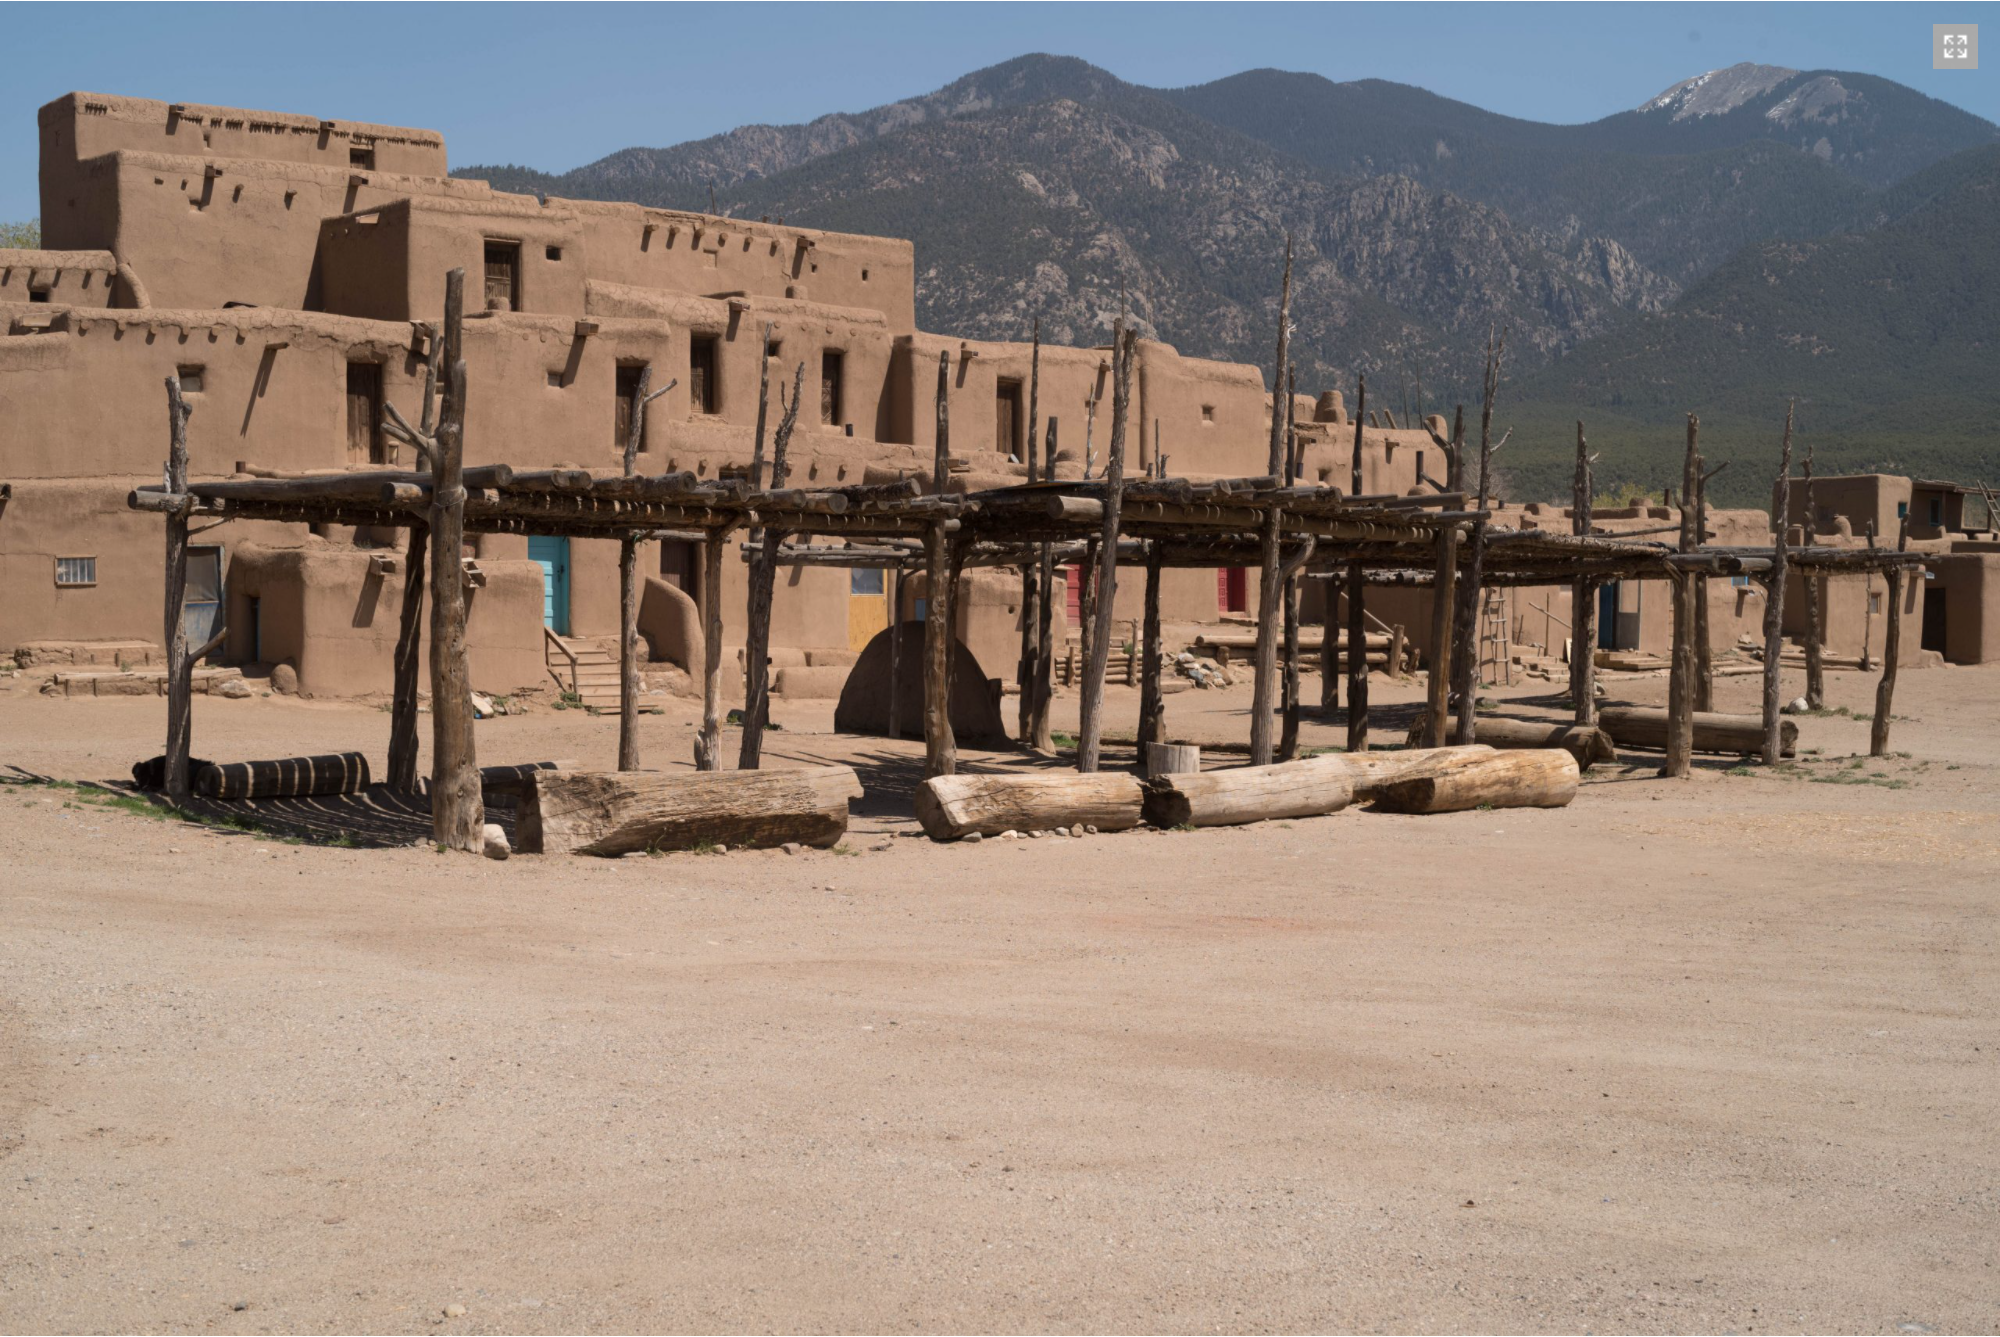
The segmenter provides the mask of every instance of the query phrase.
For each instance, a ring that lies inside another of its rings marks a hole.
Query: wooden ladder
[[[1499,590],[1488,588],[1484,593],[1480,620],[1479,679],[1482,684],[1512,685],[1512,661],[1508,614],[1504,595]]]

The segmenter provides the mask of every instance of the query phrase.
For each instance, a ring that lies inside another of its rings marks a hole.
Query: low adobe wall
[[[229,636],[224,656],[232,662],[292,662],[298,673],[301,690],[318,695],[356,695],[393,690],[393,658],[406,569],[400,551],[385,549],[379,554],[396,558],[395,572],[378,572],[367,550],[327,548],[275,548],[245,544],[234,552],[227,572]],[[478,564],[486,583],[468,589],[467,643],[472,687],[499,695],[547,681],[542,630],[542,577],[536,564],[481,559]]]

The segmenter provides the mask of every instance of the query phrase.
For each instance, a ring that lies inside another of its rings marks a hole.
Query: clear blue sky
[[[1628,108],[1684,77],[1740,61],[1878,73],[2000,122],[2000,2],[1930,4],[1355,4],[557,5],[294,4],[8,5],[11,58],[0,86],[0,220],[36,214],[36,107],[72,89],[411,125],[443,131],[454,164],[513,162],[560,171],[630,145],[663,146],[753,122],[788,123],[921,94],[975,69],[1035,50],[1079,56],[1135,83],[1179,87],[1262,66],[1403,81],[1513,116],[1576,123]],[[1931,24],[1984,20],[1989,51],[1982,71],[1942,73],[1930,69]]]

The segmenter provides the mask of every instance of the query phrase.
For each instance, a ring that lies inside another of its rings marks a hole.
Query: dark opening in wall
[[[485,286],[485,308],[490,311],[508,312],[520,310],[519,271],[520,246],[519,242],[488,239],[484,244]]]
[[[822,356],[821,389],[821,423],[827,425],[836,425],[842,421],[844,401],[844,354],[838,351],[824,350]]]
[[[177,375],[183,394],[201,393],[204,389],[205,375],[205,365],[182,365],[177,368]]]
[[[778,339],[769,339],[766,344],[766,359],[778,360],[782,357],[783,341]]]
[[[1201,408],[1201,419],[1203,423],[1208,424],[1213,423],[1215,410],[1213,405],[1205,404]]]
[[[375,148],[371,145],[351,145],[349,150],[350,166],[356,168],[364,170],[373,170],[375,166]]]
[[[545,249],[545,257],[548,261],[557,262],[561,261],[563,253],[561,246],[547,246]]]
[[[720,389],[718,373],[719,351],[719,336],[697,334],[690,339],[689,381],[691,405],[694,412],[704,414],[718,414],[720,410]]]
[[[1020,381],[1003,379],[998,382],[996,396],[996,419],[994,449],[1019,459],[1021,452],[1021,434],[1025,426],[1022,410],[1023,389]]]
[[[346,371],[347,409],[347,457],[350,464],[387,463],[387,455],[381,430],[382,370],[381,364],[371,361],[349,361]]]
[[[30,288],[28,298],[31,303],[50,303],[50,291],[47,287]]]
[[[615,425],[613,447],[615,451],[622,453],[631,430],[639,398],[640,379],[645,369],[644,364],[621,364],[615,368]],[[643,440],[638,444],[642,452],[645,447]]]

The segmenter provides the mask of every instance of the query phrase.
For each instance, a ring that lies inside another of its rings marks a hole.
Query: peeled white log
[[[1492,755],[1495,749],[1486,744],[1475,743],[1427,749],[1407,749],[1400,751],[1372,750],[1366,753],[1328,753],[1290,764],[1302,767],[1324,767],[1336,769],[1350,778],[1354,802],[1365,802],[1375,797],[1383,785],[1403,780],[1427,776]]]
[[[848,802],[863,793],[854,769],[842,765],[788,769],[723,772],[606,772],[540,771],[528,775],[516,828],[516,847],[520,852],[616,855],[637,851],[690,849],[706,843],[734,847],[776,847],[790,842],[825,847],[836,845],[848,829]]]
[[[1568,805],[1579,787],[1580,771],[1575,758],[1566,751],[1553,748],[1502,751],[1427,776],[1402,780],[1380,787],[1374,803],[1377,811],[1426,814],[1460,811],[1484,807],[1558,807]]]
[[[1353,776],[1347,768],[1316,765],[1311,761],[1297,761],[1261,766],[1248,766],[1196,773],[1156,775],[1147,781],[1143,815],[1149,824],[1163,828],[1235,825],[1257,821],[1325,815],[1347,807],[1354,795]]]
[[[926,833],[934,840],[953,840],[970,834],[995,835],[1008,830],[1033,831],[1087,825],[1106,831],[1130,830],[1142,817],[1143,793],[1138,779],[1125,772],[1072,773],[1056,772],[1026,775],[961,774],[931,777],[916,792],[915,811]]]
[[[1594,763],[1616,761],[1615,747],[1611,738],[1600,726],[1478,717],[1475,734],[1479,741],[1498,749],[1562,748],[1576,758],[1580,767],[1586,770]],[[1423,736],[1427,717],[1420,715],[1409,731],[1409,742],[1414,746]]]
[[[1761,752],[1764,744],[1764,726],[1760,715],[1696,711],[1693,715],[1693,750],[1706,753],[1739,754]],[[1665,748],[1667,739],[1667,710],[1661,707],[1609,707],[1599,710],[1599,724],[1619,745]],[[1781,720],[1782,755],[1794,754],[1799,726],[1792,719]]]

